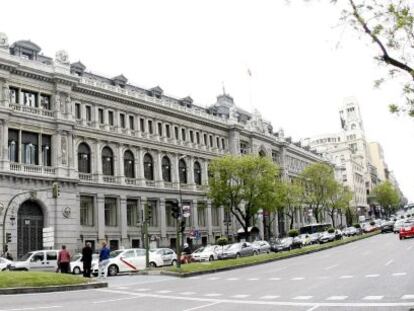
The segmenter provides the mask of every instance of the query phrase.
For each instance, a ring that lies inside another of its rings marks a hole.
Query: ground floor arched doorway
[[[36,202],[32,200],[27,200],[21,204],[18,211],[17,226],[17,254],[18,258],[30,251],[43,249],[43,235],[44,217],[41,206]]]

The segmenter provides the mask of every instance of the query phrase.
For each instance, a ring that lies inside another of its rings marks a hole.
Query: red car
[[[400,227],[399,236],[400,240],[411,237],[414,237],[414,223],[412,222],[405,222],[401,228]]]

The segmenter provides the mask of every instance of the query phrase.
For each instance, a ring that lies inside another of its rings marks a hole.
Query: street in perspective
[[[218,1],[162,0],[113,3],[109,1],[63,2],[18,0],[5,4],[0,28],[0,311],[49,310],[267,310],[307,311],[320,310],[414,310],[414,170],[412,138],[414,134],[414,4],[409,0],[279,1]]]

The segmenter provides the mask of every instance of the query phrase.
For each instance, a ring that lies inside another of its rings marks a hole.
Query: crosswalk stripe
[[[233,298],[246,298],[250,296],[251,295],[245,294],[238,294],[240,295],[236,295],[230,296]]]
[[[300,280],[304,280],[304,277],[295,277],[290,280],[296,281]]]
[[[329,297],[325,300],[344,300],[348,298],[348,296],[332,296],[330,297]]]
[[[250,278],[247,280],[252,281],[257,281],[260,279],[256,278]]]
[[[210,293],[208,294],[203,295],[206,297],[216,297],[221,296],[224,294],[214,293]]]
[[[276,280],[281,280],[281,278],[277,277],[271,277],[273,278],[270,278],[268,279],[273,281]]]
[[[369,274],[364,276],[367,278],[375,278],[381,276],[378,274]]]
[[[194,292],[183,292],[179,294],[183,295],[193,295],[196,293]]]
[[[160,294],[165,294],[173,292],[170,290],[160,290],[156,292]]]
[[[382,296],[367,296],[362,299],[364,300],[380,300],[384,297]]]
[[[392,276],[404,276],[408,274],[405,272],[400,272],[398,273],[392,273]]]
[[[146,288],[139,288],[135,290],[141,292],[147,291],[150,291],[150,289]]]
[[[410,300],[414,299],[414,295],[403,295],[401,298],[401,299],[406,300]]]
[[[221,278],[217,277],[209,277],[211,278],[207,278],[207,280],[218,280]]]
[[[227,278],[226,280],[231,281],[235,281],[240,279],[238,278]]]
[[[339,277],[341,278],[339,279],[349,279],[354,277],[351,275],[344,275]]]
[[[314,296],[297,296],[292,299],[296,300],[308,300],[312,298]]]
[[[276,299],[280,297],[281,296],[271,295],[268,295],[260,297],[260,299]]]

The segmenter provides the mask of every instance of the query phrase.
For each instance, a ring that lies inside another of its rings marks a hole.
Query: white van
[[[10,270],[23,270],[27,271],[30,270],[34,271],[38,270],[47,271],[55,271],[57,268],[57,261],[59,250],[41,250],[37,251],[28,252],[17,261],[13,262],[10,267]]]

